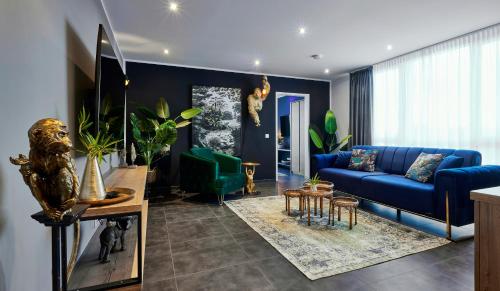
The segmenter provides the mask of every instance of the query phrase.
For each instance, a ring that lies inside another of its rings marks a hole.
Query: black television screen
[[[124,72],[109,38],[102,24],[99,26],[96,53],[95,84],[95,94],[94,98],[88,98],[84,104],[87,110],[92,115],[94,133],[101,131],[105,131],[112,134],[116,139],[123,139],[123,127],[125,115],[124,109],[125,101],[125,76]]]
[[[281,135],[284,137],[289,137],[290,135],[290,127],[289,116],[287,115],[283,115],[285,116],[280,116],[280,125]]]

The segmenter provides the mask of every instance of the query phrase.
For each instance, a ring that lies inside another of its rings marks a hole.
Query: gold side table
[[[243,162],[242,164],[245,168],[246,180],[246,184],[245,189],[247,193],[252,194],[259,194],[259,192],[255,191],[254,174],[255,174],[256,166],[260,166],[260,163],[256,162]]]

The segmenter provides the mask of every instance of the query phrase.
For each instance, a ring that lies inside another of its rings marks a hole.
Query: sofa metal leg
[[[397,220],[400,221],[401,219],[401,209],[397,209]]]
[[[241,189],[242,192],[243,197],[245,194],[245,187],[242,187],[242,191]]]
[[[220,206],[222,206],[224,203],[224,194],[220,194],[222,195],[217,195],[218,201]]]
[[[446,216],[446,228],[447,238],[448,240],[452,240],[452,231],[450,218],[449,207],[449,198],[448,191],[446,191],[445,194],[445,198]]]

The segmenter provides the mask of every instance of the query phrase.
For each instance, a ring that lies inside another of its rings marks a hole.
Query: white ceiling
[[[302,0],[176,0],[180,8],[178,13],[169,12],[167,0],[103,0],[120,48],[126,59],[243,71],[253,71],[266,73],[310,78],[329,79],[357,68],[379,62],[456,36],[500,22],[500,0]],[[319,53],[325,55],[321,60],[313,60],[308,56]],[[299,26],[305,26],[308,32],[303,36],[298,35]],[[253,63],[255,59],[260,59],[261,64],[257,69]],[[388,44],[394,45],[392,52],[385,49]],[[330,75],[324,75],[324,68],[330,68]],[[170,51],[167,56],[163,52],[166,47]]]

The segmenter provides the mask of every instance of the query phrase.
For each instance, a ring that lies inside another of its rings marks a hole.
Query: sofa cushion
[[[432,215],[433,207],[434,185],[423,183],[408,179],[400,175],[375,175],[371,176],[362,177],[362,188],[364,192],[358,195],[371,200],[418,213]]]
[[[405,177],[410,179],[424,183],[428,182],[433,176],[436,169],[444,158],[443,154],[433,154],[421,153],[406,173]]]
[[[245,181],[245,175],[241,173],[231,173],[221,172],[221,173],[215,183],[216,187],[216,188],[220,188],[229,189],[229,191],[234,190],[241,188]]]
[[[436,169],[434,176],[434,181],[436,180],[437,172],[441,170],[455,168],[461,168],[464,162],[464,158],[453,155],[449,156],[445,157]]]
[[[353,152],[347,151],[340,151],[339,153],[338,151],[337,157],[334,161],[333,163],[333,167],[338,168],[347,168],[349,165],[352,153]]]
[[[364,177],[382,175],[389,175],[381,172],[369,172],[355,171],[346,169],[334,168],[325,168],[318,171],[322,180],[326,180],[330,181],[334,183],[334,189],[356,195],[363,192],[363,188],[361,186],[361,179]]]
[[[348,168],[348,169],[353,170],[371,172],[375,171],[375,161],[377,156],[378,150],[373,150],[353,149],[352,154]]]
[[[209,160],[214,161],[216,160],[211,149],[210,148],[200,147],[194,147],[190,150],[193,155]]]

